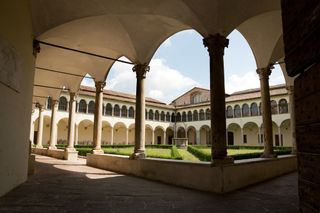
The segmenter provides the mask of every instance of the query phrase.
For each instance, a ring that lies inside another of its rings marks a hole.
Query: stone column
[[[67,152],[73,152],[75,151],[74,147],[75,133],[75,108],[76,102],[75,98],[75,93],[70,92],[69,110],[68,128],[68,145],[66,149]]]
[[[93,148],[92,153],[95,154],[104,154],[103,150],[101,149],[101,145],[102,125],[102,114],[103,94],[103,89],[105,85],[105,82],[103,81],[96,81],[95,84],[96,90],[95,105],[94,120],[93,139]]]
[[[297,153],[296,136],[296,124],[295,111],[295,107],[294,90],[294,86],[288,86],[287,88],[289,96],[289,103],[290,121],[291,134],[292,146],[292,154],[296,154]]]
[[[36,149],[37,148],[43,148],[42,142],[43,132],[43,124],[44,120],[43,113],[43,106],[41,105],[38,106],[39,110],[38,126],[37,139]]]
[[[51,118],[50,135],[50,144],[48,148],[49,149],[56,149],[57,137],[57,123],[56,118],[57,120],[58,102],[59,104],[58,100],[52,100],[51,111]]]
[[[196,130],[196,144],[201,144],[200,134],[200,130]]]
[[[163,144],[167,144],[166,139],[166,131],[164,129],[163,134]]]
[[[135,110],[136,108],[135,115],[135,145],[134,152],[131,157],[131,159],[135,159],[144,158],[145,156],[145,101],[144,86],[144,82],[146,77],[146,73],[150,69],[148,65],[142,64],[138,64],[133,67],[133,71],[136,72],[137,83],[136,84],[136,105]]]
[[[244,136],[243,132],[243,128],[240,127],[240,131],[241,139],[240,139],[242,146],[244,143],[244,141],[243,134]]]
[[[259,74],[260,83],[261,97],[261,101],[263,126],[264,142],[264,152],[262,156],[260,157],[267,158],[272,158],[276,157],[276,156],[273,151],[273,140],[272,125],[271,104],[270,100],[269,81],[269,76],[271,73],[272,66],[268,66],[270,67],[256,69],[258,74]]]
[[[125,144],[128,145],[129,143],[129,130],[130,129],[126,128],[126,133]]]
[[[32,112],[30,120],[30,131],[29,135],[30,145],[33,146],[34,144],[34,122],[32,118],[32,113],[33,115],[34,111],[33,109]]]
[[[114,141],[113,142],[114,138],[113,140],[114,136],[113,127],[111,127],[111,131],[110,135],[111,133],[110,137],[111,139],[110,140],[110,144],[113,145]]]
[[[152,137],[151,144],[154,145],[154,136],[155,138],[154,130],[152,130]]]
[[[262,144],[261,139],[261,129],[262,128],[258,127],[258,144]]]
[[[278,127],[279,143],[279,146],[283,145],[281,143],[281,126]]]
[[[79,125],[75,124],[75,137],[74,144],[77,145],[78,145],[78,126]]]
[[[223,60],[224,52],[224,48],[228,46],[229,40],[225,37],[217,33],[218,34],[213,35],[209,35],[209,37],[203,39],[203,44],[208,49],[210,61],[210,96],[211,118],[211,131],[212,155],[212,165],[218,165],[232,163],[233,159],[227,157],[226,134],[226,127],[225,104],[225,96],[224,73],[224,65]]]

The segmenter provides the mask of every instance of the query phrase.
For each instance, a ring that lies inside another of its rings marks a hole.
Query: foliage
[[[172,146],[171,149],[171,158],[177,160],[182,160],[183,159],[178,150],[176,146]]]
[[[194,146],[189,145],[187,148],[188,151],[195,156],[201,161],[211,161],[211,154],[208,154],[204,152],[201,149],[203,148],[199,148]]]

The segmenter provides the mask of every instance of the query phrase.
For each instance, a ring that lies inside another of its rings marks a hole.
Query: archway
[[[166,143],[163,141],[165,141],[164,136],[164,131],[163,127],[159,126],[158,125],[155,129],[154,134],[154,143],[157,144],[162,144]]]
[[[173,144],[174,131],[172,127],[168,127],[166,130],[166,143],[164,144],[169,144],[169,145]]]
[[[255,146],[259,145],[259,129],[258,124],[257,124],[253,122],[249,122],[245,124],[244,123],[243,130],[243,139],[242,137],[243,144],[251,146]]]
[[[203,125],[202,127],[201,125],[200,132],[200,144],[204,145],[211,144],[211,142],[210,138],[211,130],[209,126],[207,125]]]
[[[232,123],[228,125],[227,130],[228,137],[227,138],[228,145],[242,145],[241,130],[240,124]]]
[[[187,132],[188,144],[193,144],[191,145],[197,144],[196,134],[196,130],[194,126],[190,126],[189,128],[188,126]]]
[[[114,136],[113,141],[114,139],[113,144],[127,144],[128,140],[127,142],[127,128],[125,124],[121,122],[119,122],[114,125],[113,129],[114,133],[113,131]]]
[[[112,140],[113,129],[110,123],[106,121],[103,121],[102,124],[102,131],[101,144],[103,145],[107,144],[111,144]]]
[[[68,118],[64,118],[60,120],[57,124],[57,142],[55,143],[60,144],[67,144],[68,142],[67,143],[68,137]]]
[[[89,120],[83,120],[79,123],[78,128],[78,144],[81,145],[92,145],[93,139],[93,122]]]
[[[284,120],[281,124],[280,127],[281,133],[280,146],[285,146],[292,147],[292,140],[291,127],[291,123],[290,119],[286,119],[288,120]]]
[[[150,125],[146,125],[145,128],[145,143],[149,145],[153,143],[154,142],[153,133],[153,129]]]

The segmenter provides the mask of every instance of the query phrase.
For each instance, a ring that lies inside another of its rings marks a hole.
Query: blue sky
[[[165,41],[159,48],[155,54],[150,64],[150,71],[147,75],[146,82],[146,96],[154,98],[166,103],[170,103],[175,98],[196,86],[205,88],[209,88],[209,58],[207,50],[203,45],[201,36],[196,32],[192,30],[187,30],[176,34]],[[233,31],[229,36],[229,47],[225,49],[224,63],[225,65],[225,81],[226,93],[230,93],[241,90],[259,87],[259,81],[258,76],[255,71],[257,66],[252,52],[244,37],[237,31]],[[132,66],[116,62],[112,68],[108,76],[106,83],[106,88],[131,94],[135,94],[135,75],[132,71]],[[272,85],[284,83],[284,78],[280,68],[277,65],[270,77],[270,85]],[[82,83],[88,85],[94,85],[87,80]]]

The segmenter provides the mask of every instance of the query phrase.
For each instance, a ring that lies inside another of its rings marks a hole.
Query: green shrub
[[[211,155],[209,155],[201,151],[201,148],[198,148],[198,146],[194,147],[195,146],[190,146],[190,144],[187,148],[188,151],[195,156],[201,161],[211,161]],[[205,147],[208,148],[208,146]]]
[[[171,149],[172,145],[157,144],[153,144],[155,145],[147,145],[144,147],[148,148],[152,148],[167,149]]]
[[[182,160],[183,159],[178,150],[176,146],[172,146],[171,149],[171,158],[177,160]]]
[[[92,148],[85,148],[81,147],[83,148],[76,148],[77,152],[78,150],[78,155],[82,156],[86,156],[86,154],[91,152]]]

